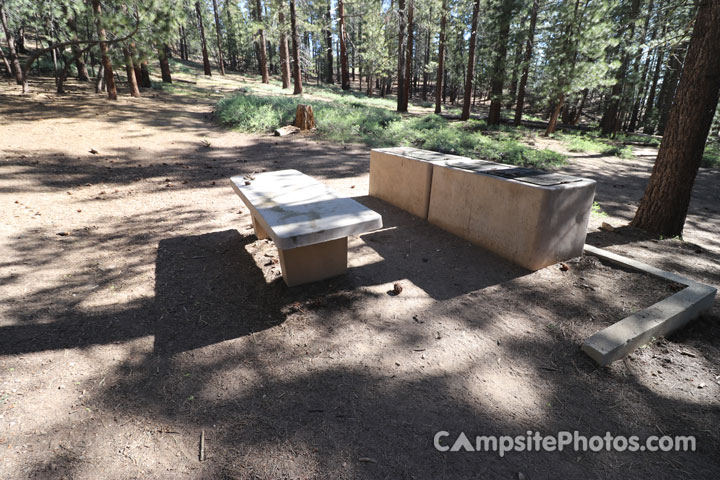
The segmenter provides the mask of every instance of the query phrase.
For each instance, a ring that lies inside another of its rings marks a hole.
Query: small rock
[[[707,384],[705,383],[700,383],[697,388],[699,389],[703,389],[707,387]]]

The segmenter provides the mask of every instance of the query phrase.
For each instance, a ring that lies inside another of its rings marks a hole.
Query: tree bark
[[[104,72],[104,68],[101,62],[98,68],[97,75],[95,81],[95,93],[99,94],[100,93],[106,92],[106,88]]]
[[[161,71],[162,82],[167,83],[172,83],[171,74],[168,59],[168,55],[169,47],[166,45],[164,45],[158,49],[159,60]]]
[[[464,121],[470,119],[471,100],[475,60],[475,56],[477,32],[479,12],[480,0],[475,0],[473,10],[470,39],[467,73],[466,77],[465,88],[461,118]]]
[[[123,46],[122,50],[125,62],[126,70],[127,77],[131,96],[136,97],[140,96],[137,80],[135,73],[134,64],[130,51],[127,47]]]
[[[101,59],[104,73],[105,86],[107,90],[108,98],[112,100],[117,100],[117,93],[112,66],[108,53],[108,47],[106,43],[106,34],[102,25],[100,0],[92,0],[92,4],[95,17],[99,44],[102,57]]]
[[[217,0],[213,0],[213,7],[214,15],[216,30],[218,53],[218,61],[220,68],[221,75],[225,75],[224,61],[223,52],[222,40],[220,27],[220,23],[218,9]]]
[[[443,98],[443,86],[444,64],[445,53],[446,33],[447,1],[449,0],[443,0],[442,7],[442,13],[440,27],[440,32],[438,52],[438,64],[436,84],[435,95],[435,114],[441,114],[441,102]]]
[[[341,81],[341,88],[344,90],[350,90],[350,79],[348,67],[347,40],[347,35],[345,26],[344,11],[344,0],[337,0],[338,24],[338,31],[340,55]]]
[[[627,130],[631,132],[635,131],[637,127],[639,112],[643,97],[648,73],[652,59],[652,51],[649,49],[646,61],[644,65],[640,80],[636,84],[640,87],[635,93],[632,104],[630,119]],[[649,28],[650,20],[652,16],[654,7],[654,0],[650,0],[648,6],[647,13],[644,24],[642,39],[643,43],[646,41]],[[642,54],[642,50],[640,50],[640,54],[636,60],[634,66],[632,78],[637,80],[637,75],[639,71]],[[649,39],[650,44],[656,38],[657,30],[657,24],[655,24]]]
[[[406,7],[405,0],[398,0],[398,20],[399,24],[398,45],[397,88],[397,111],[402,111],[403,96],[405,89],[404,90],[405,76],[404,71],[405,63],[404,59],[405,47],[404,42],[406,22],[405,21],[405,11]]]
[[[700,3],[676,96],[668,120],[666,129],[649,183],[631,225],[653,233],[672,237],[682,234],[695,178],[700,165],[707,138],[717,106],[720,89],[720,6],[720,0],[705,0]]]
[[[413,21],[414,11],[414,0],[407,0],[407,43],[405,53],[404,82],[403,87],[402,98],[399,102],[398,109],[399,112],[407,112],[408,108],[410,93],[413,52],[414,34],[414,25]]]
[[[664,77],[657,106],[659,110],[657,129],[658,135],[663,135],[671,107],[674,100],[676,91],[682,68],[685,43],[676,46],[670,53],[670,56]]]
[[[430,59],[430,32],[431,31],[427,30],[425,36],[425,48],[423,68],[422,84],[421,97],[424,101],[427,100],[428,80],[428,73],[426,67],[429,63]]]
[[[181,59],[188,61],[189,57],[188,48],[188,43],[186,33],[184,26],[185,25],[180,25],[181,47],[182,45],[181,52]]]
[[[18,30],[17,37],[17,52],[20,54],[28,54],[28,51],[26,47],[25,36],[25,26],[21,25]]]
[[[506,104],[506,109],[510,109],[515,102],[517,93],[518,77],[520,71],[520,67],[522,63],[522,47],[524,46],[524,42],[519,37],[518,39],[513,57],[513,67],[509,86],[508,101]]]
[[[652,134],[654,131],[654,127],[652,124],[652,119],[655,106],[655,98],[661,69],[664,59],[664,49],[660,47],[658,50],[655,66],[645,105],[645,109],[642,120],[643,132],[646,134]]]
[[[302,84],[301,71],[299,52],[299,41],[297,29],[296,11],[295,4],[295,0],[290,0],[291,33],[292,41],[293,68],[294,86],[293,94],[302,94],[303,90]]]
[[[548,126],[543,136],[547,136],[550,134],[555,132],[557,125],[557,121],[564,104],[565,95],[562,92],[557,99],[548,122]]]
[[[581,100],[579,105],[574,113],[574,115],[570,121],[570,124],[574,125],[578,124],[582,114],[589,92],[589,89],[585,88],[582,92]]]
[[[152,86],[148,66],[147,60],[142,60],[140,66],[140,86],[144,88],[151,88]]]
[[[199,29],[200,38],[201,42],[201,47],[203,62],[204,74],[207,76],[212,76],[211,68],[208,55],[207,44],[206,40],[201,8],[199,1],[196,1],[195,6]],[[165,55],[166,61],[167,59],[167,55]]]
[[[89,81],[89,77],[87,68],[81,54],[79,54],[81,48],[77,45],[72,45],[71,50],[75,59],[75,63],[78,74],[78,81]],[[70,12],[68,8],[63,8],[64,12],[67,17],[67,24],[72,36],[72,40],[78,40],[77,26],[76,15],[74,11]]]
[[[279,51],[282,82],[282,88],[285,89],[289,88],[290,84],[290,64],[288,42],[286,32],[285,16],[282,10],[282,0],[278,4],[279,14],[278,12],[279,31]]]
[[[314,113],[311,105],[307,105],[299,104],[296,109],[296,117],[294,125],[296,127],[303,131],[311,130],[316,128]]]
[[[513,0],[503,0],[501,5],[500,22],[498,34],[498,40],[496,44],[496,55],[493,67],[493,71],[491,83],[491,102],[488,117],[488,125],[499,125],[501,117],[503,87],[505,80],[506,60],[507,50],[513,6]]]
[[[325,50],[326,55],[325,76],[325,81],[330,84],[334,84],[333,71],[333,62],[332,39],[332,30],[331,7],[331,1],[328,0],[325,18],[326,25],[325,32]]]
[[[262,83],[269,84],[269,77],[267,57],[267,49],[265,33],[263,28],[259,28],[257,32],[258,37],[256,42],[258,53],[259,70],[261,75]],[[260,0],[256,0],[255,5],[255,18],[258,24],[262,24],[263,19],[262,14],[262,6]]]
[[[16,83],[19,85],[23,85],[23,77],[15,45],[15,40],[13,34],[9,29],[6,15],[4,7],[4,2],[0,1],[0,22],[5,33],[8,46],[8,54],[9,54],[12,71],[16,79]]]
[[[523,60],[523,67],[522,74],[518,88],[515,115],[513,124],[517,126],[521,124],[527,82],[529,74],[529,67],[532,56],[534,41],[534,37],[538,13],[539,7],[539,0],[533,0],[533,4],[530,19],[526,43],[525,54]]]
[[[13,72],[12,68],[5,55],[4,51],[0,47],[0,57],[2,57],[2,60],[6,70],[5,75],[8,78],[13,78]]]

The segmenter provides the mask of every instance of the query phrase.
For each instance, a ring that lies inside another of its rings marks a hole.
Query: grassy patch
[[[615,156],[626,159],[633,158],[632,147],[609,143],[596,139],[580,135],[567,135],[563,134],[555,137],[567,143],[568,150],[572,152],[597,153],[609,156]]]
[[[720,168],[720,143],[711,142],[707,144],[705,149],[701,163],[701,166],[707,168]]]
[[[649,135],[631,134],[625,134],[619,133],[615,136],[615,140],[621,143],[635,143],[653,146],[658,147],[661,142],[661,138],[654,137]]]
[[[591,209],[591,215],[602,218],[604,217],[608,217],[608,215],[602,208],[598,202],[593,202]]]
[[[311,94],[324,100],[312,100],[319,134],[326,139],[338,142],[358,142],[374,147],[405,146],[414,146],[425,149],[498,161],[518,165],[542,168],[564,164],[566,157],[555,152],[530,148],[519,141],[520,133],[503,129],[489,130],[483,121],[451,122],[440,116],[432,114],[420,117],[403,117],[390,109],[395,106],[391,100],[365,97],[360,94],[350,94],[326,88],[308,88]],[[247,132],[257,133],[268,132],[278,127],[292,123],[297,103],[308,103],[307,99],[282,95],[259,95],[246,90],[225,98],[216,104],[215,115],[221,124]],[[274,90],[273,86],[265,86],[266,91]]]

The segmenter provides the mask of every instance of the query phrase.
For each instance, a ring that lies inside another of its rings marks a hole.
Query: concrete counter
[[[476,244],[530,270],[535,270],[582,254],[596,183],[591,180],[518,167],[497,163],[413,149],[382,149],[371,153],[371,194],[407,210],[452,233]],[[384,176],[391,171],[387,178],[372,178]]]

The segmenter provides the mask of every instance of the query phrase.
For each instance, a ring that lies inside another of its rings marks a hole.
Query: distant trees
[[[206,75],[227,69],[258,74],[265,84],[276,74],[283,87],[301,91],[303,81],[340,85],[343,90],[361,89],[370,94],[397,95],[397,111],[406,112],[414,103],[434,96],[436,113],[442,113],[444,103],[462,107],[462,119],[487,112],[488,125],[511,121],[518,125],[526,112],[547,120],[547,135],[564,123],[593,122],[608,136],[620,131],[664,132],[689,46],[690,26],[699,6],[684,0],[405,0],[350,2],[343,0],[294,1],[286,0],[107,0],[59,0],[44,3],[25,0],[0,0],[1,70],[23,84],[23,63],[40,50],[35,67],[47,71],[51,63],[60,92],[65,78],[72,74],[84,81],[102,71],[100,86],[112,98],[116,93],[115,81],[127,92],[138,94],[149,85],[151,69],[159,64],[162,81],[171,82],[172,57],[201,62]]]

